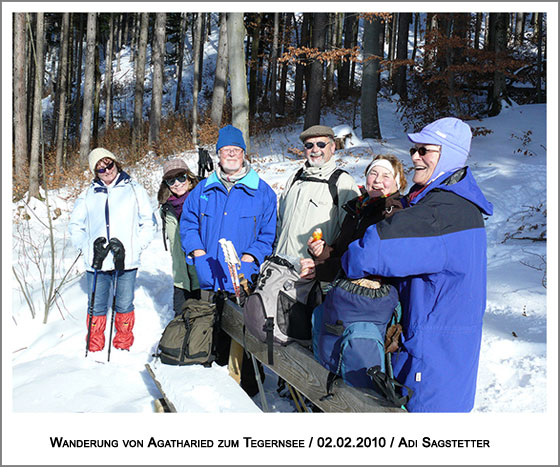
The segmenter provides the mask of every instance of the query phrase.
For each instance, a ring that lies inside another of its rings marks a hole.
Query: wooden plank
[[[341,379],[337,379],[333,385],[331,397],[324,399],[326,392],[326,383],[329,372],[316,361],[310,350],[296,343],[292,343],[285,346],[274,344],[273,365],[268,365],[267,346],[255,338],[247,331],[243,337],[242,310],[238,305],[230,300],[227,300],[223,309],[222,322],[222,329],[241,345],[245,345],[246,350],[251,353],[263,364],[290,384],[322,410],[326,412],[403,412],[402,408],[397,408],[377,395],[373,390],[354,388],[345,384]]]
[[[151,377],[162,396],[162,398],[165,403],[166,404],[162,404],[158,398],[155,402],[155,410],[160,413],[165,412],[169,412],[176,413],[177,411],[175,407],[171,401],[167,397],[160,383],[157,379],[150,365],[146,362],[145,366],[149,375]],[[164,406],[167,405],[167,408]]]
[[[232,339],[230,349],[228,360],[228,370],[231,377],[239,384],[241,380],[241,371],[243,360],[243,356],[244,350],[242,346],[236,341]]]

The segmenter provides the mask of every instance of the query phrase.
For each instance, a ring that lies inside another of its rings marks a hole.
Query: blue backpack
[[[383,284],[378,288],[366,287],[344,278],[339,278],[334,281],[322,304],[315,308],[312,318],[313,346],[314,356],[330,373],[327,383],[327,394],[330,394],[331,385],[338,376],[347,384],[354,387],[373,389],[400,407],[408,401],[395,394],[394,386],[399,384],[393,379],[391,363],[391,354],[386,352],[386,330],[400,321],[401,310],[396,289],[391,284]]]

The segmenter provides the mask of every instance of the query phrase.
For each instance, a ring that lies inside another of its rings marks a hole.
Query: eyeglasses
[[[304,145],[305,149],[309,150],[316,146],[321,149],[325,148],[329,143],[327,142],[321,141],[313,143],[314,142],[308,142],[304,143]]]
[[[96,169],[96,172],[101,174],[106,172],[107,171],[112,169],[114,165],[114,161],[112,161],[103,168]]]
[[[236,155],[234,156],[240,155],[243,151],[243,149],[241,148],[229,148],[225,149],[221,149],[220,148],[219,153],[221,156],[232,155]]]
[[[180,183],[184,183],[187,179],[187,175],[186,173],[172,178],[166,179],[165,178],[165,183],[170,187],[174,185],[177,180]]]
[[[438,150],[430,149],[425,148],[427,147],[422,146],[420,147],[411,147],[409,151],[411,156],[412,156],[417,152],[418,152],[420,156],[424,156],[429,152],[439,152]]]

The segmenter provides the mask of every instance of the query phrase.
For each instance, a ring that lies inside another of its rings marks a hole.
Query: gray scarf
[[[237,174],[231,175],[225,174],[219,164],[216,169],[216,173],[219,179],[223,184],[229,192],[236,182],[237,182],[247,175],[250,169],[250,164],[244,160],[243,165],[241,169]]]

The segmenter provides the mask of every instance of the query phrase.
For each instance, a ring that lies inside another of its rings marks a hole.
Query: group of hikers
[[[391,355],[394,379],[409,393],[405,409],[412,412],[468,412],[473,408],[486,297],[486,237],[483,218],[492,214],[492,205],[485,198],[466,164],[472,137],[469,125],[457,118],[446,117],[429,124],[417,133],[408,134],[413,171],[412,186],[405,195],[407,183],[402,162],[394,155],[376,155],[364,171],[363,187],[337,165],[334,157],[336,146],[333,128],[317,124],[300,133],[306,163],[289,178],[278,200],[274,191],[249,164],[242,132],[230,124],[220,129],[216,149],[219,162],[207,178],[201,179],[193,174],[181,157],[165,161],[158,199],[165,241],[172,258],[174,315],[181,314],[185,301],[192,298],[218,303],[236,294],[236,288],[219,241],[224,238],[232,242],[240,260],[239,276],[249,281],[249,296],[267,259],[275,255],[293,265],[299,276],[294,286],[303,293],[303,302],[316,284],[322,284],[325,312],[329,306],[340,314],[347,302],[327,284],[344,281],[347,291],[365,287],[390,298],[384,306],[389,316],[399,301],[402,312],[402,330],[397,349]],[[83,252],[87,273],[89,309],[87,320],[87,349],[93,352],[104,349],[109,297],[114,297],[115,325],[114,348],[128,350],[133,343],[134,311],[134,286],[141,253],[152,240],[157,224],[147,192],[123,170],[116,155],[99,147],[89,154],[89,165],[95,179],[76,201],[69,227],[74,246]],[[217,364],[226,364],[230,337],[222,332],[216,342]],[[240,382],[248,387],[255,381],[254,367],[247,363]]]

